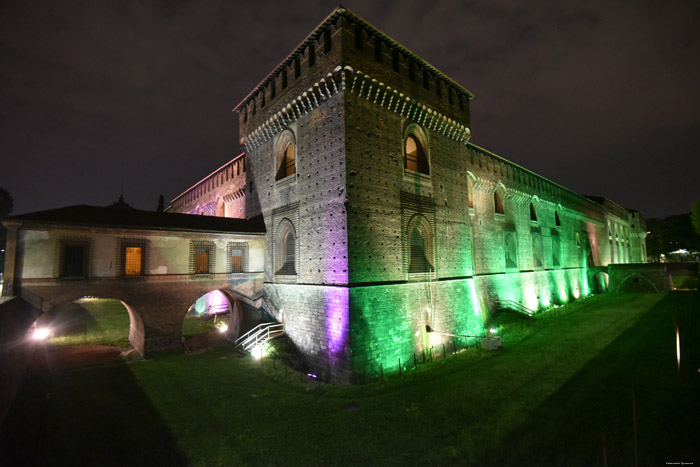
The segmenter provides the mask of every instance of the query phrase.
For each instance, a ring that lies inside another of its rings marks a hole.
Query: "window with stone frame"
[[[469,208],[473,208],[474,206],[474,180],[473,176],[469,173],[467,173],[467,203]]]
[[[213,242],[209,241],[192,241],[190,245],[190,269],[192,274],[211,274],[214,272],[215,256],[215,246]]]
[[[89,243],[85,241],[62,241],[60,247],[60,269],[59,273],[61,278],[83,278],[88,276],[89,256]]]
[[[418,217],[411,225],[409,233],[409,254],[408,271],[410,274],[421,273],[429,273],[434,271],[433,245],[432,244],[433,235],[431,225],[422,217]]]
[[[275,153],[276,167],[276,173],[275,180],[277,181],[285,179],[295,174],[296,172],[296,147],[294,135],[291,131],[285,130],[280,136],[277,142],[277,148]]]
[[[405,137],[404,152],[405,169],[408,171],[416,172],[427,175],[430,175],[429,158],[425,146],[417,132],[412,131]]]
[[[284,219],[280,224],[280,226],[275,247],[276,249],[276,263],[278,268],[276,272],[277,275],[297,275],[296,264],[296,237],[294,228],[292,224],[288,219]]]
[[[504,194],[503,189],[499,187],[494,192],[494,212],[497,214],[505,214],[504,205]]]
[[[505,261],[506,269],[517,269],[518,267],[517,245],[515,235],[511,233],[506,233],[505,238]]]
[[[532,222],[536,222],[538,221],[535,207],[533,203],[530,203],[530,219]]]
[[[230,263],[228,269],[229,273],[242,273],[247,270],[248,250],[248,244],[236,242],[229,244],[228,248],[229,254],[229,259]]]

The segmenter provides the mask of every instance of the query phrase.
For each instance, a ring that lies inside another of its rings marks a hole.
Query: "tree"
[[[164,198],[162,194],[159,197],[157,207],[157,212],[163,212],[164,210]]]
[[[1,187],[0,188],[0,221],[8,216],[12,212],[14,201],[8,191]],[[7,232],[4,226],[0,222],[0,278],[4,272],[6,236]]]
[[[12,212],[14,201],[12,197],[6,189],[0,187],[0,220],[5,218]]]
[[[700,234],[700,201],[698,201],[692,206],[691,219],[693,225],[696,232],[696,233]]]

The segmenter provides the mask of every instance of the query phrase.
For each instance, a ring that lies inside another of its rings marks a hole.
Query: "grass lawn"
[[[283,365],[233,357],[229,346],[198,355],[162,354],[143,362],[70,371],[47,372],[52,395],[42,416],[41,445],[28,456],[32,464],[59,465],[364,465],[604,465],[635,465],[633,403],[636,409],[637,454],[640,465],[663,465],[667,462],[700,462],[700,450],[696,446],[700,431],[700,299],[697,293],[678,293],[663,295],[603,295],[568,306],[558,315],[529,322],[507,315],[498,317],[504,331],[502,348],[495,352],[473,349],[420,367],[405,374],[362,386],[343,387],[299,381],[299,374],[285,374]],[[20,419],[30,403],[22,398],[7,418],[10,424]],[[676,322],[679,326],[682,355],[679,371],[676,359]],[[5,442],[3,449],[17,450],[16,444]],[[7,422],[1,434],[7,436]]]
[[[66,309],[60,311],[54,319],[52,326],[61,329],[60,335],[49,340],[49,344],[59,346],[88,345],[110,345],[124,347],[129,345],[129,333],[130,319],[127,310],[119,300],[111,299],[82,299],[74,302],[75,306],[71,306]]]

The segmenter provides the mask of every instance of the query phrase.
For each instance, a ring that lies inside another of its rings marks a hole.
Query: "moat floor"
[[[700,300],[695,292],[661,295],[610,295],[591,298],[564,308],[555,315],[529,322],[507,315],[498,317],[504,331],[502,348],[493,353],[474,348],[419,367],[406,373],[361,386],[341,387],[323,384],[287,368],[280,360],[236,358],[230,347],[215,347],[200,353],[159,355],[147,361],[115,364],[104,348],[104,361],[84,360],[91,365],[75,367],[82,350],[74,350],[70,358],[39,352],[0,433],[0,456],[4,465],[571,465],[635,465],[663,465],[667,462],[700,462],[697,434],[700,430]]]

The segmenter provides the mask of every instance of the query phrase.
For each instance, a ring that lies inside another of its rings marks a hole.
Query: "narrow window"
[[[426,90],[429,90],[430,88],[429,73],[427,70],[423,70],[423,85]]]
[[[494,193],[494,205],[495,213],[502,214],[504,214],[504,207],[503,192],[501,189],[497,189]]]
[[[405,142],[405,168],[408,170],[418,172],[429,175],[429,166],[426,153],[416,136],[412,135],[408,135]]]
[[[294,72],[295,78],[299,78],[301,73],[300,61],[301,60],[297,57],[294,62]]]
[[[473,179],[469,176],[467,176],[467,195],[468,207],[472,208],[474,207],[473,192]]]
[[[143,251],[142,247],[134,246],[130,246],[125,248],[124,265],[124,274],[127,276],[138,276],[143,274],[142,261],[143,255]]]
[[[330,29],[328,27],[324,32],[324,52],[327,53],[331,51],[332,46]]]
[[[374,57],[377,62],[380,63],[382,62],[382,42],[380,38],[379,37],[375,37],[374,44]]]
[[[282,89],[285,89],[288,85],[287,77],[287,73],[286,70],[284,70],[281,75],[282,79]]]
[[[265,89],[264,86],[260,94],[261,98],[261,109],[265,107],[266,103],[265,98]]]
[[[543,266],[542,261],[542,243],[540,235],[534,235],[532,240],[533,244],[532,249],[533,247],[533,268],[540,268]]]
[[[449,87],[448,92],[448,101],[451,106],[453,104],[454,92],[453,88],[451,87]]]
[[[429,251],[432,250],[426,242],[426,236],[421,230],[421,225],[425,228],[424,224],[419,224],[417,223],[410,232],[410,255],[408,273],[421,273],[432,272],[434,269],[432,262],[432,257],[429,258]]]
[[[400,68],[400,64],[399,53],[397,50],[394,50],[392,56],[392,63],[393,69],[395,72],[399,72]]]
[[[535,208],[533,203],[530,203],[530,220],[534,222],[537,222],[537,217]]]
[[[243,268],[244,252],[243,248],[231,248],[231,273],[243,273]]]
[[[286,230],[279,239],[277,247],[280,249],[279,261],[282,262],[282,267],[278,269],[277,274],[282,275],[296,275],[295,256],[295,236],[293,230],[288,226],[288,230]]]
[[[555,211],[555,225],[557,226],[561,226],[561,223],[559,215],[557,211]]]
[[[558,236],[552,236],[552,262],[553,266],[558,267],[561,265],[560,259],[561,251],[561,247],[560,240]]]
[[[354,29],[355,35],[355,39],[354,44],[356,49],[361,51],[362,49],[363,51],[363,30],[361,26],[357,25],[356,25]]]
[[[411,60],[409,60],[409,78],[411,81],[415,81],[416,67],[415,63]]]
[[[271,100],[275,98],[276,96],[276,84],[274,78],[271,82],[270,96]]]
[[[280,180],[295,173],[295,146],[293,142],[289,142],[285,148],[283,156],[280,162],[277,173],[276,180]]]
[[[197,247],[195,251],[195,274],[207,274],[210,272],[209,267],[209,259],[210,253],[209,248],[205,247]]]
[[[308,46],[308,53],[309,67],[311,67],[315,65],[315,49],[312,41],[312,43]]]
[[[247,105],[244,109],[244,123],[247,122],[248,118],[248,116]]]
[[[443,80],[438,80],[436,90],[438,97],[442,97]]]
[[[464,109],[464,97],[465,96],[461,95],[459,97],[459,107],[462,112]]]
[[[515,238],[513,234],[508,233],[505,238],[506,268],[509,269],[513,269],[518,267],[517,254],[517,246]]]
[[[86,277],[87,267],[87,245],[83,243],[65,243],[62,245],[61,256],[61,277],[68,278],[73,278]]]

